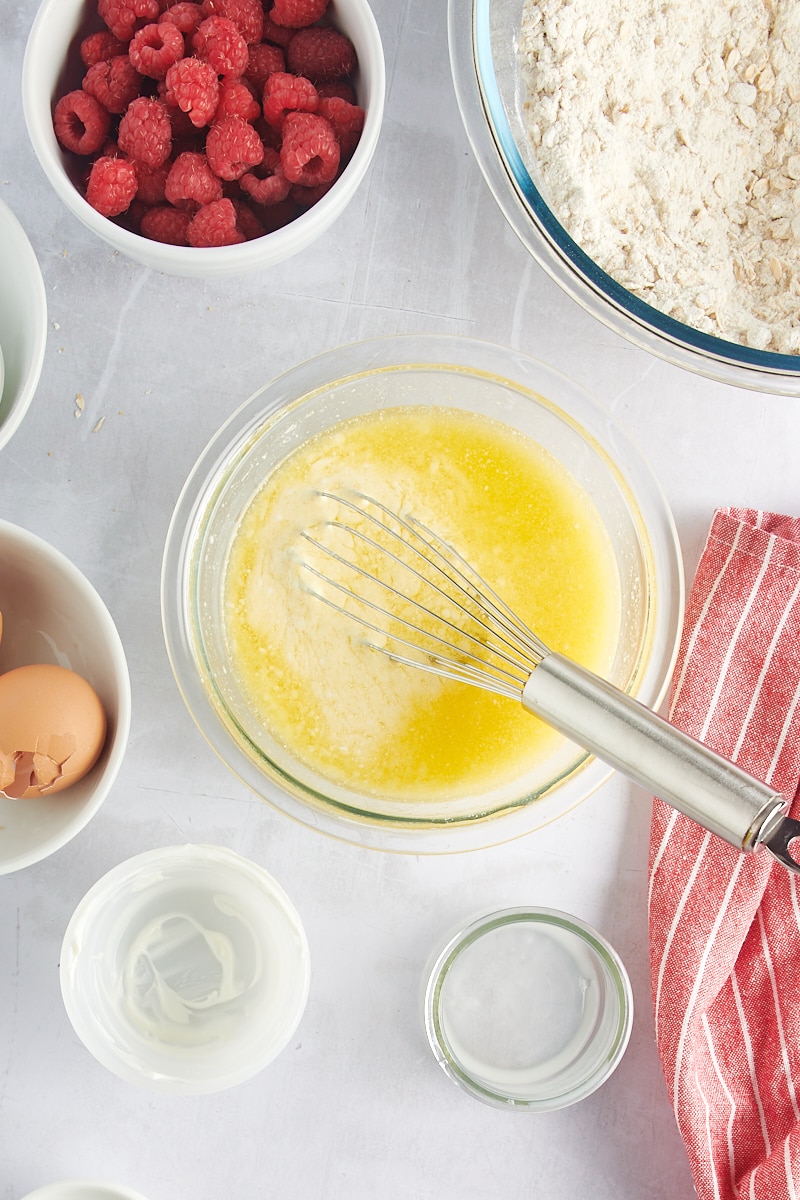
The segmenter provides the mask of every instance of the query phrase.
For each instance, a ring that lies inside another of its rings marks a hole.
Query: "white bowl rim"
[[[45,287],[38,260],[22,224],[8,205],[0,199],[0,239],[7,232],[13,237],[17,253],[26,261],[26,278],[31,306],[29,329],[31,340],[30,354],[23,370],[19,389],[12,401],[4,418],[0,419],[0,449],[6,444],[21,424],[30,406],[37,389],[43,365],[47,338],[47,304]],[[9,380],[9,363],[14,363],[16,346],[12,351],[4,344],[3,350],[5,365],[4,376],[0,390],[0,410],[8,405],[8,398],[5,393]],[[17,287],[12,279],[11,288]]]

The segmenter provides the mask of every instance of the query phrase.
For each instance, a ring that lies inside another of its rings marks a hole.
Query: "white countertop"
[[[0,195],[22,221],[41,264],[49,308],[48,344],[39,390],[24,424],[0,454],[0,515],[46,538],[79,566],[106,600],[126,647],[133,687],[133,728],[123,769],[101,812],[73,842],[36,867],[0,878],[0,1198],[14,1200],[56,1179],[101,1178],[134,1188],[150,1200],[275,1197],[281,1200],[524,1200],[687,1200],[694,1192],[658,1062],[651,1014],[646,907],[649,797],[616,779],[569,816],[539,833],[500,848],[449,858],[394,857],[329,840],[293,823],[249,794],[210,751],[183,706],[167,662],[159,615],[159,561],[173,504],[195,458],[224,419],[263,382],[320,351],[372,335],[417,331],[469,334],[521,348],[571,375],[610,408],[646,454],[672,504],[690,577],[715,505],[738,504],[800,514],[800,401],[747,392],[700,379],[650,357],[612,334],[561,293],[509,231],[477,167],[459,119],[449,72],[444,2],[373,0],[387,60],[387,110],[377,156],[353,204],[322,242],[273,270],[221,283],[166,277],[117,256],[68,214],[49,187],[26,138],[19,92],[23,48],[37,0],[0,5]],[[113,865],[146,848],[190,841],[219,842],[265,865],[293,898],[308,931],[313,973],[309,1003],[297,1035],[276,1062],[247,1084],[205,1099],[164,1098],[131,1088],[97,1064],[74,1035],[60,1000],[57,963],[64,928],[81,895]],[[529,903],[565,909],[594,924],[617,948],[631,975],[637,1008],[631,1045],[612,1080],[574,1108],[540,1117],[495,1111],[459,1092],[434,1063],[422,1027],[419,996],[423,968],[433,947],[458,921],[482,910]],[[76,420],[76,393],[86,407]]]

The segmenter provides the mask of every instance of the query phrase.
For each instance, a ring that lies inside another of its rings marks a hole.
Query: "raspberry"
[[[187,235],[190,245],[197,247],[215,247],[232,245],[245,242],[245,235],[237,228],[236,221],[237,217],[236,210],[231,200],[224,198],[202,206],[193,217],[188,227]]]
[[[116,216],[127,210],[136,195],[138,184],[136,169],[133,163],[121,158],[101,157],[96,160],[92,166],[86,189],[86,200],[95,209],[106,217]]]
[[[171,152],[172,140],[172,127],[164,104],[158,100],[142,95],[129,105],[120,121],[118,133],[118,144],[122,152],[152,168],[156,168],[165,163]]]
[[[351,156],[359,140],[365,117],[364,110],[338,97],[324,97],[319,100],[318,114],[328,120],[332,127],[340,148],[341,156],[346,159]]]
[[[64,95],[57,103],[54,110],[54,129],[59,142],[68,150],[81,155],[93,154],[103,145],[110,127],[110,114],[94,97],[80,89]]]
[[[320,100],[324,97],[329,98],[341,98],[351,104],[356,105],[357,101],[355,90],[349,82],[345,80],[339,80],[334,82],[320,84],[317,89]]]
[[[129,57],[132,64],[140,74],[155,79],[165,79],[168,68],[184,57],[184,41],[182,33],[174,23],[166,21],[161,23],[146,25],[135,33],[129,45]]]
[[[139,96],[142,78],[127,56],[117,56],[91,65],[84,77],[82,86],[85,91],[99,101],[111,114],[122,114],[133,99]]]
[[[323,16],[328,6],[328,0],[274,0],[273,6],[268,17],[277,24],[294,28],[302,28],[313,24]]]
[[[260,163],[264,156],[264,148],[255,129],[240,117],[233,116],[217,121],[210,127],[206,140],[206,155],[212,171],[220,178],[230,181],[238,179],[250,168]]]
[[[183,35],[192,36],[204,18],[202,4],[186,1],[171,5],[162,15],[160,19],[161,23],[174,23]]]
[[[165,196],[169,203],[181,208],[194,209],[222,198],[223,193],[221,180],[213,174],[204,153],[195,152],[184,152],[178,156],[170,168],[165,187]]]
[[[166,100],[188,114],[194,126],[199,127],[209,124],[215,114],[219,97],[219,85],[216,72],[209,64],[196,58],[184,58],[169,68],[166,77]]]
[[[248,45],[259,43],[263,35],[264,16],[261,0],[203,0],[203,12],[205,16],[218,15],[231,20],[237,27]]]
[[[331,181],[310,187],[303,186],[299,184],[291,185],[290,198],[303,212],[314,205],[332,188],[335,181]]]
[[[240,178],[240,189],[260,204],[270,206],[284,201],[288,196],[292,186],[284,174],[278,150],[265,149],[263,161],[257,170],[248,172]]]
[[[293,37],[286,51],[288,69],[294,73],[305,76],[315,83],[333,82],[351,75],[356,65],[356,52],[350,40],[335,29],[327,28],[300,29]]]
[[[274,72],[285,72],[285,57],[283,52],[279,47],[264,43],[250,47],[248,65],[243,77],[255,85],[260,95],[270,74]]]
[[[159,0],[98,0],[98,12],[100,17],[115,37],[124,42],[129,42],[135,31],[143,25],[158,20],[160,12]]]
[[[280,155],[284,174],[291,183],[299,183],[306,187],[319,185],[334,180],[339,167],[340,151],[332,126],[323,118],[311,113],[291,112],[285,118],[282,129],[283,139]]]
[[[157,205],[165,203],[166,195],[165,191],[167,178],[171,164],[166,163],[157,168],[150,168],[141,163],[137,163],[138,187],[137,198],[148,205]]]
[[[152,207],[142,215],[140,229],[142,235],[156,241],[172,245],[188,245],[188,227],[192,219],[192,213],[174,207],[170,205]]]
[[[292,29],[275,23],[270,17],[264,16],[263,29],[262,37],[264,42],[271,43],[285,49],[288,45],[295,31]]]
[[[236,216],[236,227],[244,236],[247,241],[253,240],[264,235],[265,231],[264,226],[257,216],[245,202],[233,200]]]
[[[87,68],[107,59],[126,54],[128,49],[125,44],[113,36],[110,31],[103,30],[89,35],[80,42],[80,57]]]
[[[280,129],[288,112],[314,112],[318,106],[318,96],[315,86],[307,79],[284,72],[275,72],[268,77],[264,89],[262,107],[264,119],[275,128]]]
[[[261,109],[248,84],[240,80],[223,80],[220,84],[218,105],[215,115],[215,121],[234,116],[239,117],[246,121],[253,121],[261,114]]]
[[[224,17],[213,16],[205,19],[192,37],[191,44],[198,58],[208,63],[218,75],[238,77],[244,73],[248,63],[249,53],[246,41],[233,22]]]

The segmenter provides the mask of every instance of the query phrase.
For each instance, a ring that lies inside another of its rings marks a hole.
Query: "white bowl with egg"
[[[674,661],[683,603],[682,571],[674,524],[661,492],[638,452],[592,398],[552,368],[509,349],[458,337],[414,336],[384,338],[340,348],[307,362],[266,385],[229,420],[201,455],[178,501],[167,538],[162,573],[162,614],[168,653],[183,698],[207,740],[233,771],[264,799],[312,827],[374,847],[434,853],[496,843],[540,827],[571,808],[609,777],[609,769],[562,740],[545,744],[540,757],[527,756],[534,725],[513,726],[521,706],[487,712],[481,692],[464,686],[459,696],[422,693],[389,662],[390,674],[375,673],[377,654],[364,657],[361,634],[324,630],[323,604],[308,601],[294,574],[308,490],[327,483],[326,471],[354,427],[366,438],[383,427],[380,455],[356,465],[358,485],[367,491],[392,486],[409,471],[407,503],[434,506],[444,519],[468,511],[482,554],[488,549],[522,576],[513,585],[533,589],[543,556],[562,553],[549,535],[525,523],[537,487],[525,456],[512,501],[496,484],[497,477],[449,460],[462,451],[467,461],[479,443],[457,440],[488,428],[502,453],[506,435],[543,456],[580,495],[587,529],[596,527],[613,579],[596,606],[610,614],[603,670],[613,681],[653,707],[660,702]],[[251,655],[240,638],[238,583],[249,573],[247,554],[259,567],[253,579],[267,588],[258,604],[273,628],[268,638],[277,674],[257,682],[264,644],[258,631]],[[247,550],[250,516],[274,486],[288,542],[256,530],[254,546]],[[543,622],[557,612],[558,579],[540,605]],[[299,464],[299,491],[280,493],[280,481]],[[577,560],[569,564],[578,594],[585,579]],[[423,440],[400,442],[410,429],[406,416]],[[335,711],[344,716],[328,731],[325,718]],[[308,474],[302,456],[310,450],[317,458]],[[346,673],[336,665],[341,636]],[[501,757],[506,740],[519,760]],[[394,763],[372,776],[370,763]],[[438,439],[435,447],[426,422],[432,422]],[[540,532],[547,544],[537,561]]]
[[[34,397],[42,369],[47,335],[47,310],[44,284],[37,259],[22,225],[8,206],[0,200],[0,449],[6,444],[19,427]]]
[[[89,772],[60,791],[44,783],[23,798],[0,794],[0,875],[32,865],[60,849],[86,826],[105,801],[121,765],[129,735],[131,706],[130,683],[124,651],[113,619],[95,588],[68,558],[41,538],[13,524],[0,520],[0,612],[3,618],[0,645],[0,690],[22,744],[5,746],[0,728],[0,747],[7,765],[9,756],[30,752],[47,739],[71,735],[79,717],[68,698],[62,711],[54,711],[49,688],[38,702],[26,700],[23,706],[13,685],[21,670],[43,665],[50,671],[74,673],[93,698],[85,720],[98,726],[101,750]],[[105,734],[99,724],[96,701],[105,719]]]

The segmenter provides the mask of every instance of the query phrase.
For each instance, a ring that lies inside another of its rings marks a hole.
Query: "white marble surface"
[[[67,214],[51,192],[26,140],[19,95],[21,61],[37,0],[6,0],[0,7],[0,195],[23,222],[41,264],[49,306],[49,338],[40,388],[24,424],[0,455],[0,514],[52,541],[82,569],[105,598],[126,645],[133,685],[133,731],[121,776],[97,818],[69,845],[40,865],[0,879],[0,1198],[14,1200],[54,1179],[105,1178],[138,1190],[149,1200],[217,1200],[221,1197],[350,1200],[379,1196],[407,1200],[573,1200],[687,1200],[694,1193],[657,1060],[651,1015],[645,897],[649,801],[617,779],[557,825],[506,847],[445,859],[388,856],[322,838],[256,801],[216,760],[185,711],[169,670],[161,632],[158,595],[160,556],[172,507],[192,462],[225,417],[262,382],[319,351],[370,335],[412,331],[455,331],[521,347],[577,378],[612,410],[648,456],[672,504],[690,574],[715,505],[733,503],[800,513],[800,403],[706,382],[653,359],[611,334],[560,293],[508,231],[479,172],[462,129],[450,81],[444,0],[374,0],[386,52],[388,89],[385,127],[373,166],[352,207],[319,246],[264,274],[214,284],[163,276],[116,256]],[[292,895],[308,930],[314,968],[309,1005],[295,1040],[274,1065],[242,1087],[206,1099],[167,1099],[130,1088],[100,1067],[76,1039],[59,1000],[58,957],[64,926],[81,895],[108,868],[142,849],[189,840],[224,843],[266,866]],[[615,944],[631,973],[637,1009],[630,1049],[612,1080],[581,1106],[541,1117],[495,1112],[461,1093],[440,1072],[427,1048],[418,1008],[422,969],[434,944],[456,921],[479,910],[524,902],[566,908],[594,924]],[[77,392],[86,399],[82,417],[75,419]]]

